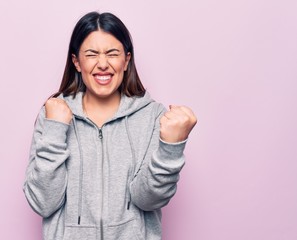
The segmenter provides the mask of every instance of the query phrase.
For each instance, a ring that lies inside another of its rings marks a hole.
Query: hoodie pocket
[[[94,226],[66,226],[65,229],[63,240],[84,240],[82,239],[91,240],[96,240],[96,227]]]
[[[136,220],[133,218],[117,223],[113,224],[109,224],[108,227],[107,231],[108,239],[113,240],[144,240],[144,239],[143,235],[142,237],[139,228],[137,228],[136,224]]]

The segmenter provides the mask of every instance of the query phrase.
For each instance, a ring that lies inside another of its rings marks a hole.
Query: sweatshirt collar
[[[115,119],[131,115],[147,105],[154,101],[150,96],[150,94],[146,91],[145,95],[142,97],[138,97],[136,96],[132,97],[128,97],[122,93],[119,107],[116,113],[112,119],[109,120],[115,120]],[[81,118],[86,119],[87,117],[83,110],[82,97],[83,99],[83,92],[78,92],[75,97],[71,96],[64,97],[61,95],[58,97],[64,99],[75,116]]]

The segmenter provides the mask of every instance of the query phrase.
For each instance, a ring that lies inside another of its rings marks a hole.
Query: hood
[[[136,112],[149,104],[154,101],[150,96],[150,94],[146,91],[145,95],[142,97],[133,96],[135,97],[128,97],[122,93],[119,107],[116,113],[112,119],[110,119],[110,121],[115,120],[115,119],[128,116]],[[84,118],[86,117],[83,110],[82,100],[83,96],[83,92],[79,92],[74,99],[73,96],[62,97],[62,93],[59,97],[65,100],[72,112],[75,116],[80,118]]]

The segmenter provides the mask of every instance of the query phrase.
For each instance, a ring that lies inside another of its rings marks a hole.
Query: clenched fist
[[[161,117],[160,122],[160,138],[164,141],[169,143],[173,143],[182,141],[188,138],[188,136],[193,128],[197,122],[197,120],[194,114],[190,108],[183,106],[170,106],[170,109]]]
[[[47,100],[45,104],[46,118],[64,123],[69,124],[72,118],[72,112],[64,100],[57,98],[51,98]]]

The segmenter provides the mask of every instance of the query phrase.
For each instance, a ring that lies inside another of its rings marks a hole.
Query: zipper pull
[[[99,138],[102,139],[103,138],[102,129],[100,127],[99,132]]]

